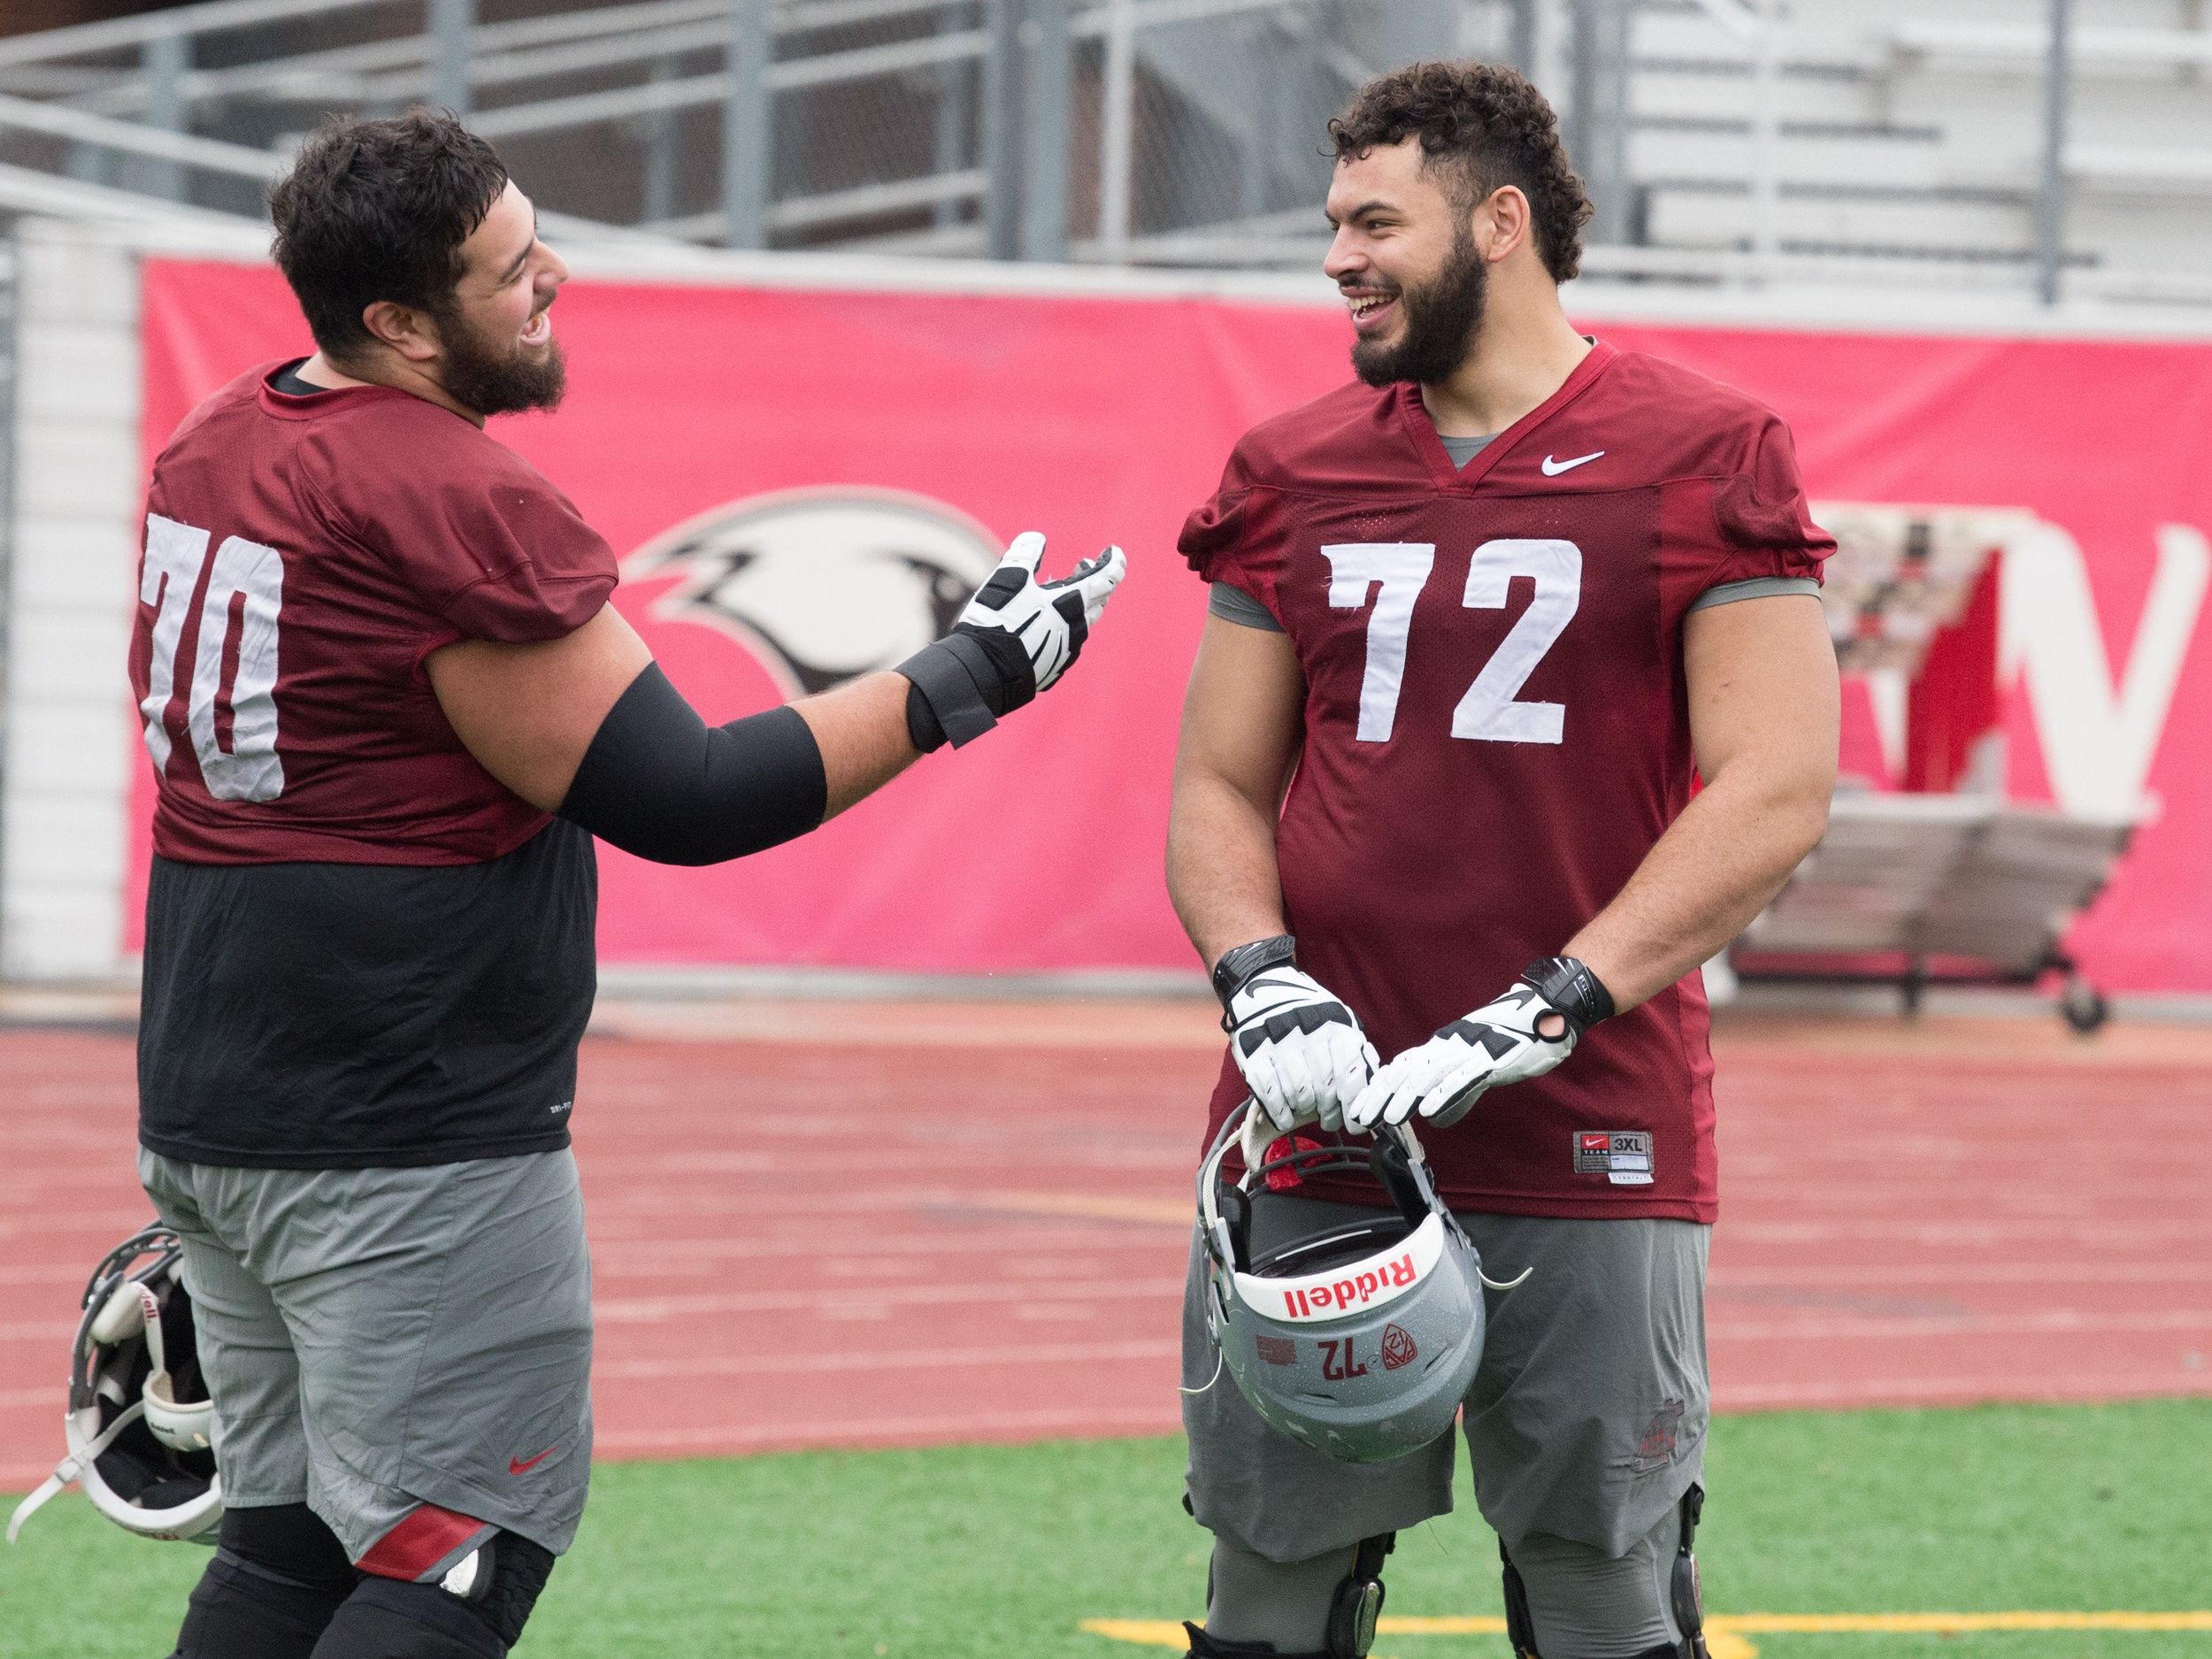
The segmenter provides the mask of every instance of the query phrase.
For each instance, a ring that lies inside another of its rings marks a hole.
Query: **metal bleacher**
[[[133,238],[250,252],[261,240],[265,189],[325,111],[394,112],[418,100],[455,109],[498,145],[564,246],[611,248],[625,270],[747,265],[715,248],[1313,273],[1324,250],[1325,123],[1366,77],[1417,57],[1475,54],[1523,65],[1552,97],[1596,204],[1581,291],[1732,317],[1759,291],[1797,317],[1919,317],[1941,303],[1977,326],[2056,303],[2135,326],[2202,331],[2212,313],[2212,0],[2104,0],[2076,23],[2071,0],[211,0],[111,21],[0,37],[0,410],[13,407],[10,271],[50,227],[11,242],[11,222],[31,218],[127,227]],[[1832,833],[1741,942],[1747,976],[1877,979],[1906,990],[1959,978],[2021,983],[2066,967],[2059,941],[2127,840],[2128,824],[2074,821],[1984,795],[1839,797]],[[42,418],[26,403],[0,432],[0,572],[23,509],[6,476],[10,446]],[[2063,1011],[2084,1028],[2103,1017],[2094,989],[2070,980]],[[1861,529],[1895,541],[1897,509],[1871,508]],[[1861,608],[1880,613],[1904,589],[1885,576]],[[1973,508],[1976,553],[1997,534]],[[1836,635],[1866,646],[1863,616]],[[1839,557],[1830,597],[1849,597]]]
[[[2104,0],[2050,45],[2062,0],[218,0],[129,19],[0,39],[0,213],[258,217],[260,192],[299,133],[326,109],[386,111],[421,99],[457,108],[501,146],[571,230],[664,242],[1185,265],[1310,268],[1321,248],[1322,125],[1362,78],[1409,58],[1469,52],[1523,64],[1552,95],[1600,209],[1586,268],[1598,281],[1717,285],[1773,280],[2065,292],[2091,298],[2212,304],[2212,10],[2200,0]]]

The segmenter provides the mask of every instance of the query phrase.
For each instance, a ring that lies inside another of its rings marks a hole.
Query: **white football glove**
[[[950,633],[902,664],[898,669],[912,684],[908,707],[910,733],[925,753],[949,741],[956,748],[991,728],[1000,716],[1025,704],[1057,681],[1075,659],[1127,568],[1121,549],[1110,546],[1061,579],[1045,583],[1036,577],[1047,542],[1041,533],[1026,532],[1016,537],[998,566],[961,611]]]
[[[1344,1111],[1345,1125],[1355,1132],[1368,1132],[1380,1124],[1401,1125],[1417,1112],[1440,1128],[1458,1121],[1488,1088],[1535,1078],[1554,1068],[1571,1053],[1585,1029],[1614,1012],[1611,996],[1585,965],[1569,957],[1550,957],[1533,962],[1506,993],[1384,1064]]]
[[[1286,962],[1250,975],[1228,996],[1225,1021],[1235,1064],[1275,1133],[1285,1133],[1303,1124],[1317,1122],[1327,1131],[1342,1129],[1344,1106],[1360,1092],[1376,1069],[1379,1057],[1348,1008],[1310,977]]]

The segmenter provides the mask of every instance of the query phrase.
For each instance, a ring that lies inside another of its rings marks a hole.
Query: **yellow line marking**
[[[1886,1614],[1754,1614],[1710,1616],[1705,1624],[1714,1659],[1756,1659],[1758,1648],[1744,1638],[1753,1634],[1796,1633],[1929,1633],[1953,1635],[1985,1632],[2047,1632],[2099,1630],[2136,1632],[2212,1632],[2212,1611],[2055,1611],[1942,1612]],[[1177,1621],[1095,1618],[1081,1621],[1081,1629],[1121,1642],[1183,1650],[1187,1642],[1182,1625]],[[1489,1617],[1390,1617],[1379,1620],[1379,1635],[1412,1636],[1504,1633],[1504,1620]]]
[[[2107,1630],[2140,1632],[2212,1631],[2212,1610],[2163,1612],[2105,1611],[2047,1611],[1840,1615],[1771,1614],[1718,1616],[1708,1620],[1708,1626],[1757,1633],[1805,1632],[1923,1633],[1956,1634],[1978,1632]]]
[[[1174,1621],[1115,1619],[1090,1619],[1083,1621],[1080,1628],[1120,1641],[1185,1652],[1187,1640],[1181,1623]],[[1379,1620],[1378,1636],[1473,1634],[1504,1634],[1506,1628],[1503,1618],[1479,1617],[1418,1617],[1392,1616]],[[1712,1620],[1706,1624],[1711,1659],[1759,1659],[1757,1647],[1741,1637],[1715,1629]]]
[[[1080,1629],[1122,1642],[1187,1649],[1187,1638],[1182,1624],[1178,1621],[1093,1618],[1081,1621]]]

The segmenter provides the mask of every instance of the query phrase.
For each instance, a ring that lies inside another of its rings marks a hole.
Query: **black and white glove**
[[[1571,1053],[1583,1032],[1615,1011],[1610,995],[1586,966],[1571,957],[1548,957],[1532,963],[1508,992],[1395,1057],[1378,1071],[1344,1112],[1345,1124],[1355,1132],[1368,1132],[1379,1124],[1402,1125],[1415,1112],[1440,1127],[1455,1123],[1489,1087],[1528,1079],[1552,1070]]]
[[[1294,964],[1294,942],[1286,935],[1244,945],[1224,955],[1215,971],[1213,983],[1222,1001],[1234,1061],[1259,1108],[1279,1134],[1313,1121],[1333,1132],[1343,1127],[1343,1108],[1365,1085],[1378,1064],[1378,1055],[1348,1008]],[[1248,1127],[1258,1129],[1257,1115]]]
[[[1042,583],[1036,574],[1047,544],[1041,533],[1026,532],[1016,537],[998,566],[962,611],[950,633],[900,664],[897,671],[910,681],[906,718],[916,749],[929,753],[949,741],[957,748],[991,728],[999,717],[1029,702],[1056,681],[1076,657],[1127,567],[1122,549],[1110,546],[1061,579]]]

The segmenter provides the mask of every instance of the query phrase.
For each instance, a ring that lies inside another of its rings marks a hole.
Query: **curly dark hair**
[[[489,143],[466,130],[449,111],[419,109],[387,120],[332,116],[309,134],[288,173],[270,191],[274,257],[298,300],[318,347],[339,360],[373,340],[361,314],[374,301],[389,301],[437,315],[448,315],[463,268],[460,247],[483,221],[508,183],[508,172]]]
[[[1555,281],[1565,282],[1578,273],[1582,229],[1594,211],[1561,140],[1554,111],[1532,83],[1510,67],[1469,61],[1416,63],[1379,77],[1362,87],[1327,127],[1340,161],[1418,135],[1426,167],[1443,169],[1448,196],[1465,211],[1506,184],[1518,188],[1530,202],[1537,252]]]

